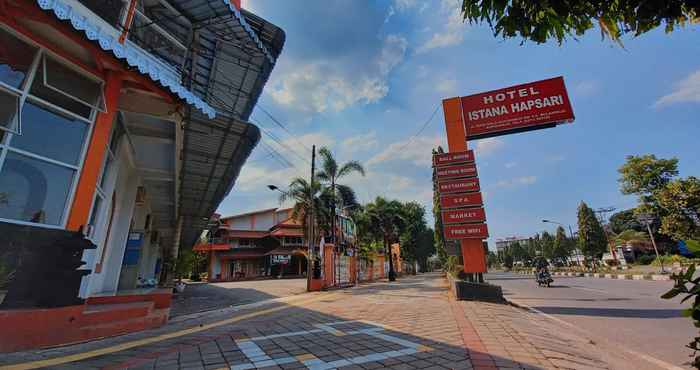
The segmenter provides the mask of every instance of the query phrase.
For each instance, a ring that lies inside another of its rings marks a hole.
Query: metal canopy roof
[[[260,139],[260,131],[256,126],[235,118],[228,118],[218,115],[216,119],[212,120],[197,111],[190,109],[189,118],[184,128],[185,132],[182,155],[180,198],[179,210],[182,223],[181,245],[189,249],[194,245],[202,231],[206,228],[210,218],[222,200],[230,191],[233,186],[242,166]]]

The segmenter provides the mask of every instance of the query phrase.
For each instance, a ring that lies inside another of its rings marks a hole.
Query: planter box
[[[448,280],[450,285],[450,289],[457,300],[470,300],[494,302],[506,302],[503,297],[502,288],[499,286],[487,283],[478,283],[456,280],[448,274]]]

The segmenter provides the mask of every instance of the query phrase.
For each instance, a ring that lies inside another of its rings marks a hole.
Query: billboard
[[[474,152],[471,150],[466,150],[468,151],[445,153],[437,154],[433,156],[433,162],[434,166],[438,166],[466,162],[475,162]]]
[[[441,167],[437,168],[436,172],[439,180],[451,178],[468,177],[473,177],[477,176],[477,169],[475,163],[465,163],[461,164]]]
[[[483,205],[483,201],[482,196],[480,192],[474,192],[476,193],[457,194],[441,196],[440,199],[440,206],[444,209],[475,206],[479,206]]]
[[[574,115],[562,76],[554,78],[528,83],[468,96],[461,97],[462,112],[466,130],[466,140],[498,136],[518,132],[550,127],[574,120]]]
[[[438,183],[438,189],[439,193],[444,194],[466,192],[472,192],[480,190],[480,186],[478,178],[466,178],[464,179],[453,180],[447,181],[442,181]]]
[[[465,209],[459,209],[442,211],[442,221],[444,225],[452,224],[465,223],[484,222],[486,218],[485,212],[483,208],[467,208]]]
[[[483,223],[479,224],[469,224],[447,225],[444,226],[444,232],[445,238],[449,240],[462,239],[484,239],[488,238],[488,229],[486,224]]]

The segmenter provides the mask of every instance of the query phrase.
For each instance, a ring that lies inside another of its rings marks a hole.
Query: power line
[[[412,144],[416,137],[422,133],[425,129],[432,121],[438,111],[440,107],[440,105],[438,104],[428,120],[424,123],[417,133],[410,137],[409,140],[396,152],[400,152],[404,149],[409,145]]]
[[[305,162],[310,163],[310,161],[292,148],[286,144],[278,137],[263,127],[259,121],[255,119],[251,118],[251,122],[252,121],[257,124],[263,132],[265,134],[279,145],[289,151],[296,156]]]
[[[310,148],[296,138],[292,132],[282,123],[277,119],[266,109],[261,105],[259,104],[255,106],[258,108],[266,115],[276,124],[280,127],[286,132],[299,144],[304,147],[309,151],[311,151],[311,148]]]

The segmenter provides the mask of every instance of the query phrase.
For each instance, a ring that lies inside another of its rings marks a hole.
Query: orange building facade
[[[12,273],[0,290],[0,327],[16,329],[0,331],[0,352],[41,347],[160,326],[168,319],[173,265],[180,248],[192,248],[220,201],[231,190],[241,167],[261,137],[258,128],[247,121],[284,44],[284,31],[240,7],[237,1],[208,0],[110,1],[66,0],[0,0],[0,265]],[[40,314],[46,320],[32,324],[30,318]],[[230,76],[225,82],[216,78],[221,75]]]

